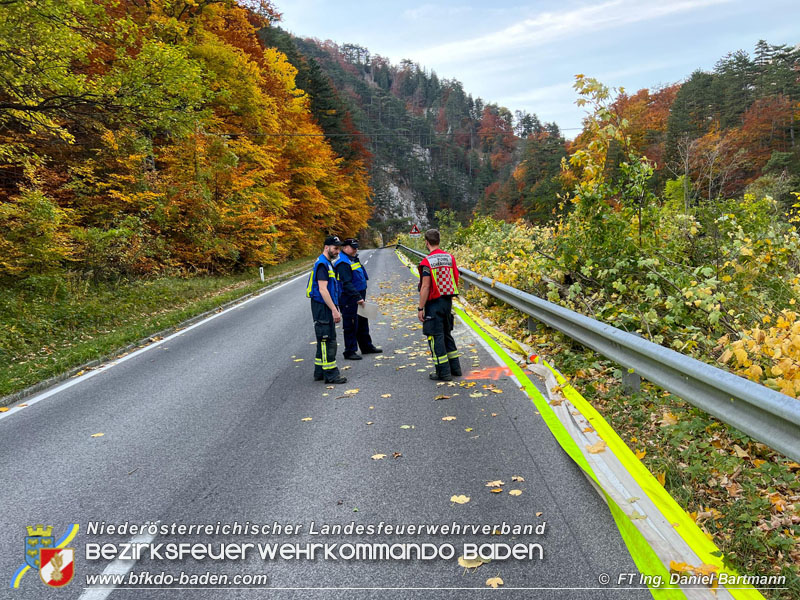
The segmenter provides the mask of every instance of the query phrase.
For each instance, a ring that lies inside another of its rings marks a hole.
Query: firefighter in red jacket
[[[419,290],[418,319],[423,323],[423,332],[427,337],[436,371],[428,376],[433,380],[451,381],[453,376],[462,376],[458,351],[452,333],[454,322],[452,310],[452,297],[458,295],[459,274],[454,257],[449,253],[443,251],[439,248],[440,238],[438,230],[429,229],[424,236],[429,255],[421,261],[418,267],[420,277]]]

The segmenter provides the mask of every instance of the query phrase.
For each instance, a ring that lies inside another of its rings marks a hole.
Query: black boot
[[[373,354],[382,353],[383,351],[382,349],[374,346],[371,347],[363,350],[362,349],[362,354]]]
[[[329,380],[327,379],[326,378],[325,383],[332,384],[343,384],[347,382],[347,378],[341,375],[336,374],[338,375],[334,378]]]
[[[432,380],[439,381],[452,381],[452,376],[448,374],[446,375],[441,375],[437,373],[430,373],[428,377]]]
[[[451,376],[458,377],[462,376],[462,372],[459,359],[458,358],[454,358],[449,360],[449,365]]]
[[[343,355],[344,358],[350,360],[362,360],[362,356],[358,354],[355,352],[349,353],[345,352]]]

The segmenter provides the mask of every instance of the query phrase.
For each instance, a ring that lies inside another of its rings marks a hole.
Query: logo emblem
[[[74,549],[70,548],[56,549],[58,548],[42,548],[40,552],[41,565],[39,569],[40,578],[47,585],[53,587],[61,587],[67,584],[72,580],[74,573]]]
[[[65,547],[74,539],[79,530],[79,525],[76,523],[69,526],[63,536],[57,539],[52,535],[53,527],[39,524],[35,526],[28,526],[25,541],[25,549],[24,562],[13,575],[10,585],[12,589],[19,588],[25,574],[32,569],[39,572],[41,580],[47,585],[53,587],[62,587],[69,583],[74,575],[74,549]]]
[[[55,540],[52,536],[52,526],[45,527],[40,524],[34,527],[28,526],[27,529],[28,535],[25,539],[25,563],[37,571],[40,567],[40,549],[55,547]]]

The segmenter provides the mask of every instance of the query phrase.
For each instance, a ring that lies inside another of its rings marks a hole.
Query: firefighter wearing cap
[[[458,295],[459,274],[454,256],[439,249],[440,237],[438,230],[430,229],[425,234],[426,247],[430,253],[419,264],[418,269],[420,276],[419,291],[418,318],[423,324],[423,332],[427,337],[436,371],[428,376],[432,379],[442,381],[451,381],[453,376],[462,375],[459,358],[460,354],[457,349],[452,333],[454,322],[452,311],[452,297]]]
[[[317,344],[313,379],[338,384],[344,383],[348,380],[340,374],[336,362],[336,353],[337,349],[335,323],[340,322],[342,317],[338,308],[340,293],[340,287],[333,264],[338,256],[341,242],[337,236],[326,236],[323,251],[314,264],[307,283],[306,295],[311,301],[311,307]]]
[[[358,306],[364,304],[366,296],[368,276],[367,271],[358,258],[358,241],[354,238],[348,238],[343,241],[340,254],[334,265],[341,288],[340,306],[342,315],[345,346],[343,355],[345,359],[356,360],[361,360],[362,356],[356,352],[360,347],[362,354],[379,353],[383,350],[375,347],[370,336],[368,319],[358,314]]]

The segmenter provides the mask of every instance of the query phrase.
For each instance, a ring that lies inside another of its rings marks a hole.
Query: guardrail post
[[[534,333],[537,331],[538,321],[536,320],[532,317],[528,316],[527,321],[527,328],[529,332]]]
[[[632,369],[626,368],[623,370],[622,379],[623,391],[628,397],[641,391],[641,376]],[[631,334],[638,337],[642,337],[640,333],[634,332]]]

